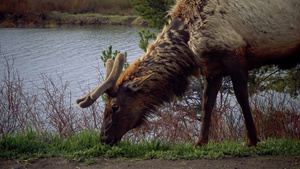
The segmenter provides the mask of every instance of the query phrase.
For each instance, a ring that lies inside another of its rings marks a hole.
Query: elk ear
[[[129,89],[133,91],[137,91],[141,89],[149,80],[151,80],[154,74],[153,72],[152,74],[138,78],[136,78],[132,81],[127,82],[127,84],[125,86]]]

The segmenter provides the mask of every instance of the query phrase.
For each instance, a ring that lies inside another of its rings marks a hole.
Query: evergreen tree
[[[167,17],[166,19],[167,11],[175,4],[175,0],[130,0],[131,4],[139,16],[140,16],[148,22],[149,26],[157,28],[162,28],[164,24],[168,23],[167,22]]]

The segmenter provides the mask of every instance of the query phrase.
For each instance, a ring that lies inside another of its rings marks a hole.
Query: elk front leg
[[[211,113],[213,108],[215,104],[217,94],[221,86],[222,78],[223,77],[220,76],[216,77],[205,77],[204,80],[205,84],[203,99],[203,106],[202,104],[203,115],[201,127],[200,135],[197,141],[194,146],[194,147],[198,146],[202,146],[208,143],[209,132],[209,128],[211,119]]]
[[[248,97],[248,70],[242,66],[242,65],[235,61],[226,61],[228,62],[224,62],[224,66],[225,66],[230,76],[233,83],[233,86],[236,97],[242,109],[243,114],[247,131],[247,141],[246,145],[249,146],[256,146],[256,145],[258,141],[256,128],[253,119],[250,109]]]

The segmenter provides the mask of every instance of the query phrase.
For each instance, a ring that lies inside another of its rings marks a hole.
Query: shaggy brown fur
[[[300,62],[300,0],[274,0],[270,1],[260,0],[180,0],[168,14],[173,18],[153,43],[148,46],[147,53],[142,56],[141,60],[136,60],[117,81],[118,92],[108,97],[102,129],[101,140],[110,143],[117,143],[127,131],[141,124],[146,118],[147,114],[163,103],[171,100],[175,96],[182,96],[187,88],[189,77],[203,75],[205,79],[205,86],[203,102],[203,110],[204,114],[200,136],[195,146],[205,145],[208,141],[211,112],[222,80],[222,76],[229,75],[232,79],[235,93],[244,115],[248,138],[247,146],[257,146],[257,134],[250,110],[247,91],[248,70],[268,64],[278,64],[286,69]]]
[[[146,101],[155,102],[155,105],[161,104],[165,101],[170,101],[174,97],[174,93],[177,96],[182,96],[186,89],[188,84],[188,77],[194,75],[199,66],[195,63],[196,57],[189,49],[187,43],[189,39],[188,31],[180,19],[176,19],[168,26],[164,29],[161,35],[159,35],[157,39],[154,43],[150,44],[147,50],[148,52],[144,54],[141,60],[137,60],[126,70],[124,74],[122,74],[117,83],[120,86],[129,81],[133,81],[138,78],[146,76],[152,74],[154,74],[149,82],[145,84],[142,91],[146,93],[150,92],[154,94],[144,97],[148,100]],[[150,100],[149,97],[154,97]]]

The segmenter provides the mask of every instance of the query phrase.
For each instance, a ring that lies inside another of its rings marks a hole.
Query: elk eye
[[[117,104],[114,104],[112,107],[113,112],[114,112],[118,111],[119,107]]]

